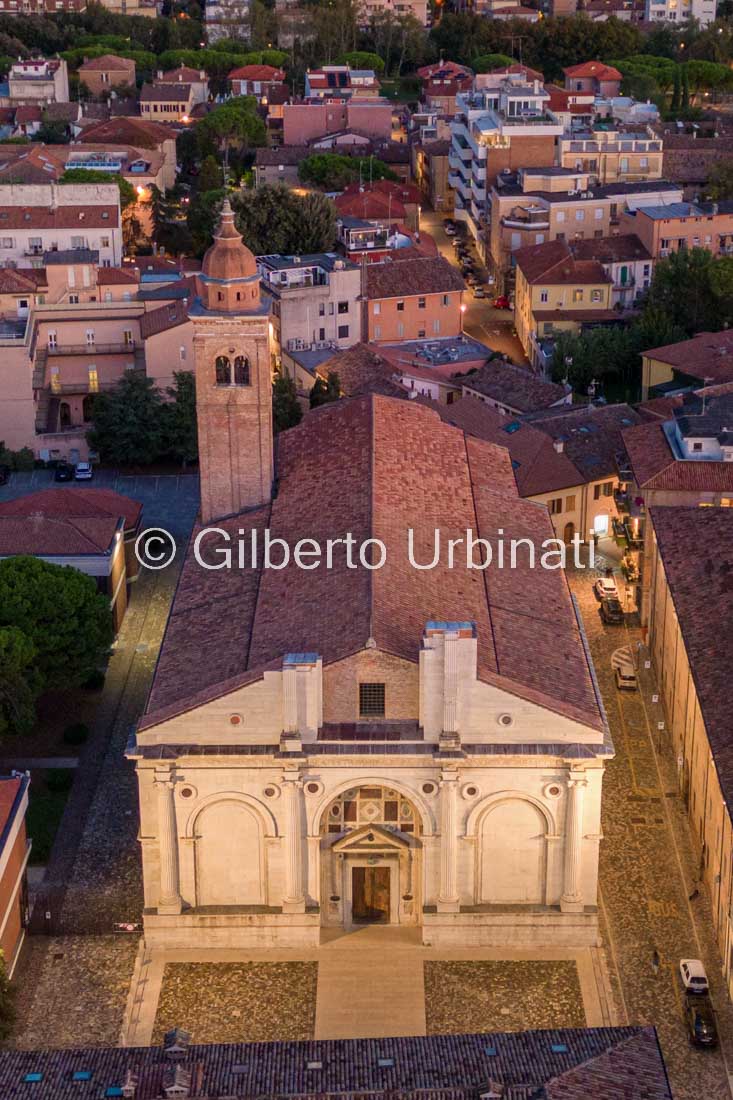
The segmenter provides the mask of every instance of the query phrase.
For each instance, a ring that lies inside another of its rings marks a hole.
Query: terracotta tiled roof
[[[565,76],[573,78],[583,78],[594,77],[601,81],[622,81],[622,75],[618,70],[599,61],[589,61],[563,69]]]
[[[134,76],[135,68],[135,60],[123,58],[112,54],[106,54],[96,58],[87,60],[83,64],[79,66],[78,71],[82,73],[87,72],[121,72],[126,73],[131,72]]]
[[[238,67],[232,70],[228,75],[229,80],[235,79],[239,80],[263,82],[277,82],[281,83],[285,81],[285,72],[281,69],[276,68],[272,66],[255,64]]]
[[[132,267],[123,268],[115,267],[100,267],[97,272],[97,284],[101,286],[104,285],[137,285],[139,281],[139,269]]]
[[[415,402],[370,395],[336,402],[312,412],[301,425],[279,435],[277,458],[278,492],[271,505],[216,524],[231,533],[267,527],[291,546],[306,535],[325,547],[327,539],[349,530],[358,544],[379,537],[387,548],[386,564],[379,571],[348,570],[345,559],[334,559],[334,569],[304,573],[293,564],[282,570],[203,570],[191,554],[185,562],[166,631],[143,725],[154,726],[165,716],[185,712],[204,699],[221,697],[245,679],[261,678],[266,667],[276,667],[288,651],[318,652],[327,665],[362,650],[372,637],[380,650],[416,663],[426,622],[435,617],[476,622],[479,679],[596,729],[604,727],[565,577],[556,571],[520,568],[487,572],[448,569],[445,563],[428,572],[411,568],[405,550],[407,529],[414,529],[417,556],[431,555],[436,526],[446,539],[469,528],[491,540],[500,528],[510,537],[527,537],[539,543],[554,536],[546,511],[517,497],[508,452],[445,425],[434,412]],[[313,477],[313,471],[338,467],[339,478]]]
[[[161,85],[144,84],[140,93],[140,103],[170,102],[185,103],[189,101],[191,94],[191,89],[189,84],[166,83]]]
[[[621,234],[617,236],[574,240],[569,243],[572,253],[577,260],[595,260],[602,264],[617,262],[634,261],[651,261],[652,257],[636,234]]]
[[[205,71],[203,77],[200,70],[182,65],[177,68],[166,71],[155,77],[155,84],[168,83],[194,83],[207,82],[207,77]]]
[[[545,408],[563,399],[566,395],[565,389],[562,385],[545,380],[525,368],[509,363],[491,361],[474,374],[467,377],[458,379],[461,385],[473,391],[493,398],[513,409],[523,413]]]
[[[40,287],[47,286],[47,278],[45,269],[24,269],[0,268],[0,294],[19,294],[36,292]]]
[[[118,206],[98,205],[75,205],[59,206],[54,211],[46,207],[20,207],[0,205],[0,229],[53,229],[92,228],[116,228],[119,224],[119,210]]]
[[[733,745],[730,734],[733,723],[733,697],[730,691],[731,662],[730,656],[733,651],[733,508],[651,507],[650,513],[659,551],[675,609],[706,730],[725,801],[730,808],[733,795]]]
[[[688,340],[643,351],[643,357],[664,363],[684,374],[697,378],[703,381],[707,379],[717,382],[733,381],[733,331],[727,330],[716,333],[702,333]]]
[[[360,184],[356,182],[348,185],[344,190],[343,194],[347,195],[372,194],[382,194],[397,200],[406,205],[421,205],[424,201],[424,195],[416,186],[408,183],[388,180],[379,180],[369,184]]]
[[[387,261],[366,265],[366,297],[370,300],[376,299],[446,292],[461,291],[465,290],[465,283],[458,270],[442,257],[443,256],[403,260],[399,262]]]
[[[15,113],[15,119],[16,125],[25,124],[35,122],[41,122],[42,118],[42,110],[40,106],[36,105],[24,105],[16,108]]]
[[[338,215],[361,217],[367,219],[391,218],[395,220],[404,221],[406,216],[405,208],[402,202],[396,197],[377,191],[358,193],[358,187],[356,193],[350,193],[344,192],[336,197],[335,204]]]
[[[399,383],[394,381],[394,369],[387,360],[364,343],[359,343],[348,349],[337,352],[330,358],[318,365],[316,373],[325,380],[330,372],[337,372],[343,395],[351,397],[372,393],[401,398],[407,398],[407,392]]]
[[[567,243],[560,240],[552,241],[519,249],[513,253],[513,258],[530,285],[545,283],[552,285],[597,284],[606,284],[612,281],[597,260],[576,259]]]
[[[34,514],[22,517],[0,513],[0,556],[32,555],[72,556],[105,554],[111,547],[119,521],[110,516],[87,518],[52,518],[46,515]]]
[[[154,148],[175,136],[168,127],[151,120],[131,117],[123,117],[96,123],[83,129],[83,141],[88,144],[116,144],[121,143],[142,148]]]
[[[189,305],[190,299],[173,301],[157,309],[144,313],[140,319],[140,329],[143,340],[151,337],[180,326],[188,321]]]
[[[142,511],[142,504],[134,499],[107,489],[76,486],[66,488],[40,490],[15,499],[0,503],[0,517],[29,517],[37,515],[56,519],[109,518],[118,519],[124,516],[126,529],[133,529],[139,521]]]
[[[563,1029],[501,1033],[298,1042],[192,1045],[183,1063],[201,1083],[201,1092],[209,1096],[250,1097],[254,1095],[281,1100],[469,1100],[488,1091],[488,1077],[500,1084],[506,1100],[524,1100],[542,1096],[555,1100],[673,1100],[662,1055],[653,1027]],[[0,1089],[9,1097],[27,1073],[42,1073],[44,1090],[55,1100],[96,1100],[111,1086],[118,1086],[130,1069],[138,1080],[140,1100],[162,1096],[163,1072],[171,1067],[158,1045],[140,1048],[107,1048],[23,1051],[11,1050],[0,1053]],[[80,1067],[90,1073],[90,1081],[73,1080]],[[392,1060],[386,1067],[384,1053]]]
[[[642,489],[701,492],[733,492],[733,463],[721,461],[677,460],[671,450],[662,424],[652,422],[627,429],[623,434],[623,439],[637,485]]]

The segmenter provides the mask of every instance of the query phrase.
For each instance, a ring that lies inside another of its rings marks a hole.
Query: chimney
[[[561,439],[554,439],[553,442],[553,446],[557,454],[563,453],[564,449],[564,441]]]

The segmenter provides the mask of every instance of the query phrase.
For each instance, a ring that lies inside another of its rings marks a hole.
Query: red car
[[[493,300],[493,307],[497,309],[505,309],[507,310],[511,308],[510,302],[508,296],[499,296]]]

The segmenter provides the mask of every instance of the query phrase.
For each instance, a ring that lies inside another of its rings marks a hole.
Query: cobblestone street
[[[545,1029],[585,1026],[586,1021],[576,966],[573,961],[427,961],[424,965],[425,999],[427,1034],[451,1034],[521,1030],[528,1027]]]
[[[621,1023],[657,1025],[676,1100],[692,1100],[703,1095],[722,1100],[730,1095],[724,1053],[732,1050],[733,1016],[720,978],[721,964],[713,941],[710,914],[704,893],[691,902],[699,856],[693,850],[690,831],[678,791],[673,759],[663,739],[660,754],[657,722],[665,719],[660,706],[650,700],[655,689],[651,672],[644,668],[645,651],[641,651],[640,692],[617,692],[610,660],[615,649],[630,644],[635,648],[641,638],[639,629],[602,625],[589,574],[578,572],[570,577],[583,617],[617,755],[607,768],[604,784],[603,811],[604,840],[601,846],[600,867],[602,930]],[[677,965],[683,957],[702,958],[708,971],[724,1049],[699,1052],[688,1043],[682,1010],[682,989]],[[655,977],[651,959],[656,948],[662,962]]]

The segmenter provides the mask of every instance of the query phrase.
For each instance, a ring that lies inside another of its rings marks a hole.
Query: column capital
[[[454,784],[458,782],[458,772],[454,769],[445,769],[440,772],[439,786]]]
[[[566,786],[570,789],[574,788],[581,789],[588,787],[588,779],[584,776],[569,776],[566,780]]]

